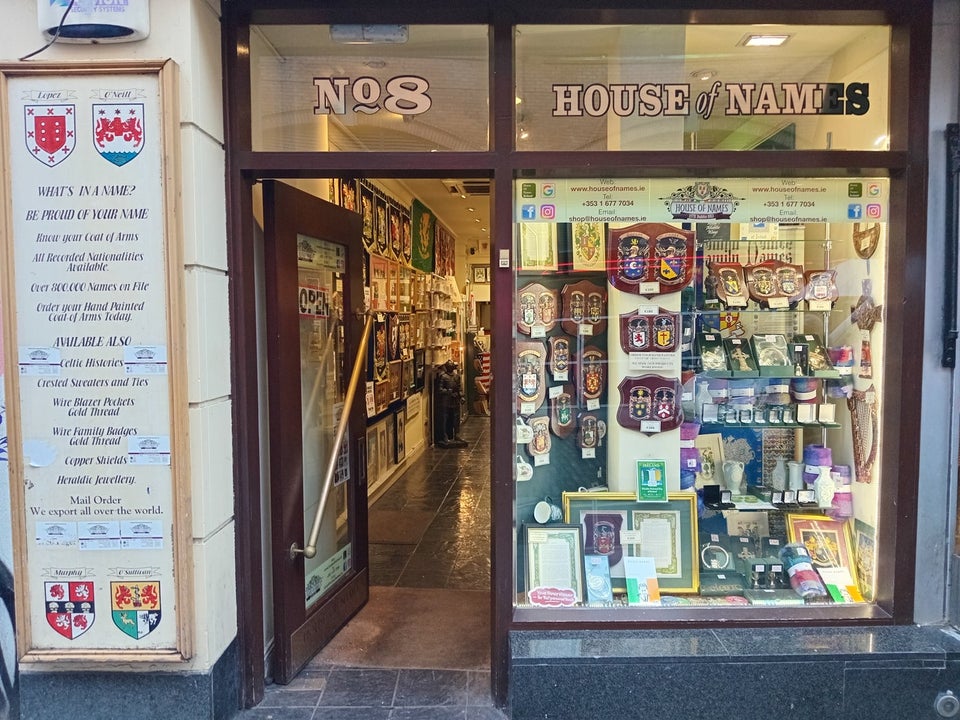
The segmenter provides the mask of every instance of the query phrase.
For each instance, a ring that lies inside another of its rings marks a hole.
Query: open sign
[[[324,288],[307,287],[301,286],[299,289],[299,311],[300,315],[319,317],[328,317],[330,314],[329,295],[328,289]]]

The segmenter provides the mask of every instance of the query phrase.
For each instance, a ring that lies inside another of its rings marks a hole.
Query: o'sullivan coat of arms
[[[25,105],[25,143],[32,156],[51,168],[66,159],[73,151],[76,143],[75,120],[75,104],[61,104],[59,105]]]
[[[161,619],[160,581],[122,581],[120,582],[111,582],[112,619],[117,628],[136,640],[141,639],[156,629]]]
[[[44,583],[44,591],[47,623],[58,633],[68,639],[73,640],[86,632],[92,625],[95,618],[94,587],[91,581],[55,581]]]
[[[144,147],[144,105],[140,103],[125,103],[123,104],[93,104],[93,140],[96,151],[104,158],[116,166],[123,166],[135,158]]]

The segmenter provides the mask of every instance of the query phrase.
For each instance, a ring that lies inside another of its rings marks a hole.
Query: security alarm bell
[[[53,39],[60,27],[57,42],[78,43],[106,43],[129,42],[145,39],[149,34],[149,0],[74,0],[73,6],[65,16],[71,0],[37,0],[39,29],[47,40]]]

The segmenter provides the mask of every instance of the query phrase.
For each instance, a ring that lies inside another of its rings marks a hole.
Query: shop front
[[[491,178],[492,374],[513,381],[493,384],[493,691],[500,704],[519,686],[510,703],[519,715],[567,694],[545,678],[557,667],[580,668],[586,656],[616,630],[777,626],[798,638],[853,628],[912,624],[914,593],[920,399],[909,379],[922,375],[917,354],[923,309],[917,260],[924,255],[926,86],[929,17],[879,4],[871,10],[770,13],[746,4],[739,10],[608,11],[562,8],[545,17],[532,10],[474,9],[447,25],[442,10],[424,26],[412,14],[393,11],[282,13],[251,5],[228,45],[251,49],[228,64],[231,88],[253,88],[251,125],[234,124],[234,177],[248,183],[259,175],[463,175]],[[358,45],[343,45],[344,22],[375,19]],[[858,635],[831,657],[857,657],[864,639]],[[323,147],[312,135],[320,123]]]

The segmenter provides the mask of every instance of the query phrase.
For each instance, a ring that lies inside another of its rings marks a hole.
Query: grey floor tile
[[[359,707],[342,707],[340,708],[318,708],[316,712],[313,716],[312,720],[389,720],[391,711],[391,708]]]
[[[408,708],[394,708],[389,716],[390,720],[465,720],[466,716],[466,709],[457,707],[412,707]]]
[[[266,688],[263,701],[259,707],[266,708],[315,708],[322,694],[322,689],[289,689],[285,686],[270,686]]]
[[[377,707],[390,707],[393,703],[397,685],[398,670],[376,669],[335,669],[330,672],[326,687],[320,700],[320,707],[354,707],[358,706]]]
[[[259,707],[252,709],[243,711],[236,716],[237,720],[312,720],[314,712],[313,708],[266,708]]]
[[[411,706],[465,706],[467,695],[467,671],[431,670],[400,670],[394,705],[398,707]]]

